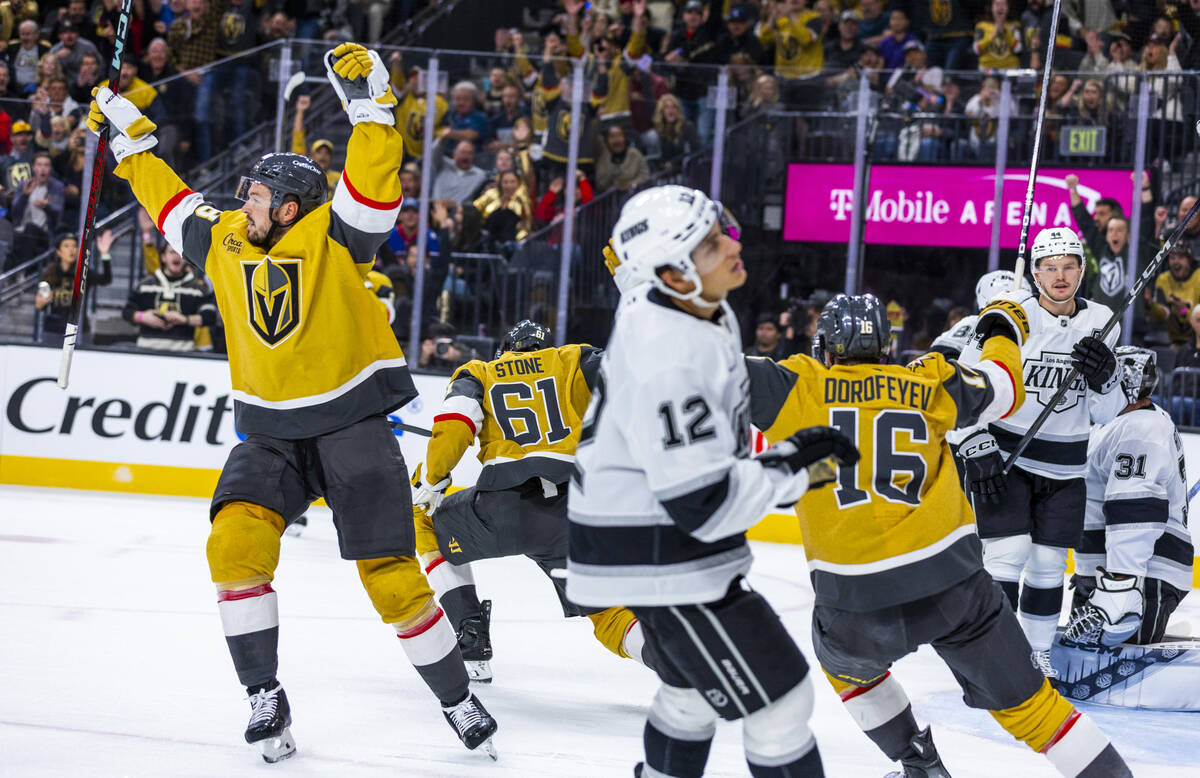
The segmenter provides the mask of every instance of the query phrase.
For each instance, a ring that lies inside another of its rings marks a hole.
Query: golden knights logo
[[[288,338],[298,327],[301,319],[302,279],[300,260],[277,260],[266,256],[260,261],[242,263],[247,305],[248,321],[251,329],[268,347],[273,348]]]
[[[1049,403],[1071,369],[1072,365],[1069,353],[1053,352],[1042,352],[1039,357],[1027,359],[1024,363],[1023,368],[1027,395],[1036,396],[1038,403],[1043,406]],[[1070,389],[1064,394],[1054,411],[1057,413],[1073,409],[1083,397],[1086,386],[1084,376],[1076,374]]]

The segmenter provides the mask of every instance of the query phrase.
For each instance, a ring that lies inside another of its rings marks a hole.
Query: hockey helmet
[[[1011,270],[995,270],[981,276],[975,288],[977,310],[981,311],[988,304],[999,295],[1013,290],[1015,275]],[[1029,290],[1028,282],[1022,277],[1019,289]]]
[[[282,205],[287,194],[298,198],[300,210],[297,220],[324,203],[328,198],[328,186],[325,174],[316,164],[306,157],[294,153],[279,152],[264,154],[255,164],[249,174],[240,179],[235,196],[244,202],[248,197],[251,184],[261,183],[271,191],[270,209],[274,210]]]
[[[650,282],[661,292],[672,297],[703,305],[711,305],[700,299],[702,288],[700,276],[692,257],[692,252],[710,232],[714,224],[719,224],[724,232],[736,241],[741,231],[736,221],[722,205],[699,190],[677,185],[666,185],[645,190],[633,196],[624,206],[612,233],[612,246],[622,265],[627,266],[631,275],[640,281]],[[683,294],[666,285],[656,272],[663,267],[673,268],[695,287],[693,291]]]
[[[1082,284],[1086,268],[1086,261],[1083,244],[1076,233],[1071,229],[1059,227],[1043,229],[1039,232],[1030,248],[1031,265],[1034,271],[1034,279],[1039,293],[1046,294],[1037,278],[1039,264],[1042,259],[1058,256],[1068,255],[1078,257],[1081,269],[1078,282],[1072,296],[1077,293]]]
[[[1119,346],[1114,351],[1121,372],[1121,386],[1130,404],[1150,396],[1156,387],[1159,379],[1156,353],[1149,349],[1132,346]]]
[[[536,351],[548,347],[552,330],[527,319],[521,321],[506,333],[497,350],[494,358],[498,359],[506,352],[521,352]]]
[[[867,362],[879,362],[890,348],[890,327],[885,306],[874,295],[868,294],[852,296],[839,294],[827,303],[819,316],[813,341],[813,358],[824,362],[826,354],[837,359]]]

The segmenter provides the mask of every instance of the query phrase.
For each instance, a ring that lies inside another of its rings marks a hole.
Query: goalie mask
[[[1086,262],[1083,244],[1074,231],[1066,228],[1046,228],[1039,232],[1030,248],[1030,258],[1033,269],[1034,282],[1040,294],[1050,297],[1038,279],[1039,267],[1042,260],[1061,256],[1077,256],[1080,266],[1079,277],[1069,299],[1077,295],[1085,274]]]
[[[824,364],[826,355],[843,361],[880,362],[890,347],[890,325],[885,307],[874,295],[868,294],[853,296],[839,294],[827,303],[819,317],[813,341],[813,357]]]
[[[691,253],[709,234],[714,224],[719,224],[722,232],[734,240],[740,238],[740,229],[732,214],[719,203],[698,190],[676,185],[653,187],[637,194],[624,205],[612,233],[612,246],[622,265],[627,265],[632,277],[649,282],[663,294],[701,306],[713,307],[717,304],[700,299],[702,292],[701,271],[697,268]],[[659,276],[657,271],[665,266],[674,269],[695,286],[691,292],[681,293],[668,286]]]
[[[1014,286],[1015,274],[1008,270],[996,270],[985,274],[980,277],[975,288],[976,304],[976,311],[982,311],[996,296],[1012,291]],[[1029,290],[1028,283],[1023,277],[1019,288],[1023,290]]]
[[[1114,350],[1121,376],[1121,386],[1129,403],[1150,397],[1157,385],[1159,379],[1156,353],[1148,349],[1131,346],[1121,346]]]
[[[551,334],[550,328],[542,326],[527,319],[520,322],[508,331],[498,347],[494,358],[498,359],[506,352],[523,352],[536,351],[548,347]]]

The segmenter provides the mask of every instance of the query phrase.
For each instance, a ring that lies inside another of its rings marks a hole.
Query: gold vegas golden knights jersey
[[[451,379],[442,407],[434,418],[433,435],[426,454],[427,482],[436,483],[447,476],[478,435],[480,447],[479,460],[484,465],[476,484],[477,491],[496,491],[517,486],[536,476],[555,484],[565,484],[571,475],[583,417],[587,409],[603,352],[590,346],[570,345],[529,352],[506,352],[493,362],[472,361],[459,368]]]
[[[226,332],[237,429],[243,433],[259,433],[286,439],[303,439],[331,432],[373,414],[390,412],[417,396],[403,354],[374,293],[363,283],[376,251],[395,222],[401,197],[398,173],[402,155],[402,138],[392,126],[366,122],[356,125],[348,142],[346,168],[332,199],[303,217],[268,253],[248,241],[246,216],[240,211],[222,211],[188,188],[165,163],[149,151],[127,156],[114,172],[131,183],[135,195],[170,242],[189,262],[203,269],[213,284]]]
[[[858,445],[862,458],[855,466],[838,468],[836,483],[808,492],[796,506],[817,603],[856,612],[873,610],[919,599],[944,590],[982,568],[981,545],[976,533],[974,516],[961,487],[944,434],[951,429],[1009,415],[1024,401],[1019,349],[1012,341],[995,336],[986,343],[986,362],[969,369],[932,352],[907,366],[868,364],[826,366],[807,356],[796,355],[776,365],[763,359],[748,359],[752,383],[752,412],[756,422],[774,419],[764,431],[770,443],[782,440],[800,428],[818,425],[835,426]]]

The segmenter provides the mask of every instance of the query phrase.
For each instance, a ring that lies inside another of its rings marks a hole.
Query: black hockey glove
[[[1089,388],[1094,392],[1105,393],[1116,385],[1111,380],[1116,373],[1117,363],[1114,353],[1104,342],[1093,336],[1086,336],[1076,343],[1071,354],[1072,365],[1085,379]]]
[[[807,469],[809,476],[809,489],[818,488],[836,479],[836,471],[823,462],[831,457],[838,466],[854,465],[859,459],[859,452],[853,443],[837,429],[823,426],[816,426],[799,430],[788,438],[777,443],[758,457],[763,466],[786,468],[790,473],[795,474]]]
[[[1007,481],[1003,471],[1003,457],[994,436],[985,429],[980,429],[963,440],[959,448],[958,455],[964,462],[966,489],[981,500],[998,504],[1007,490]]]

